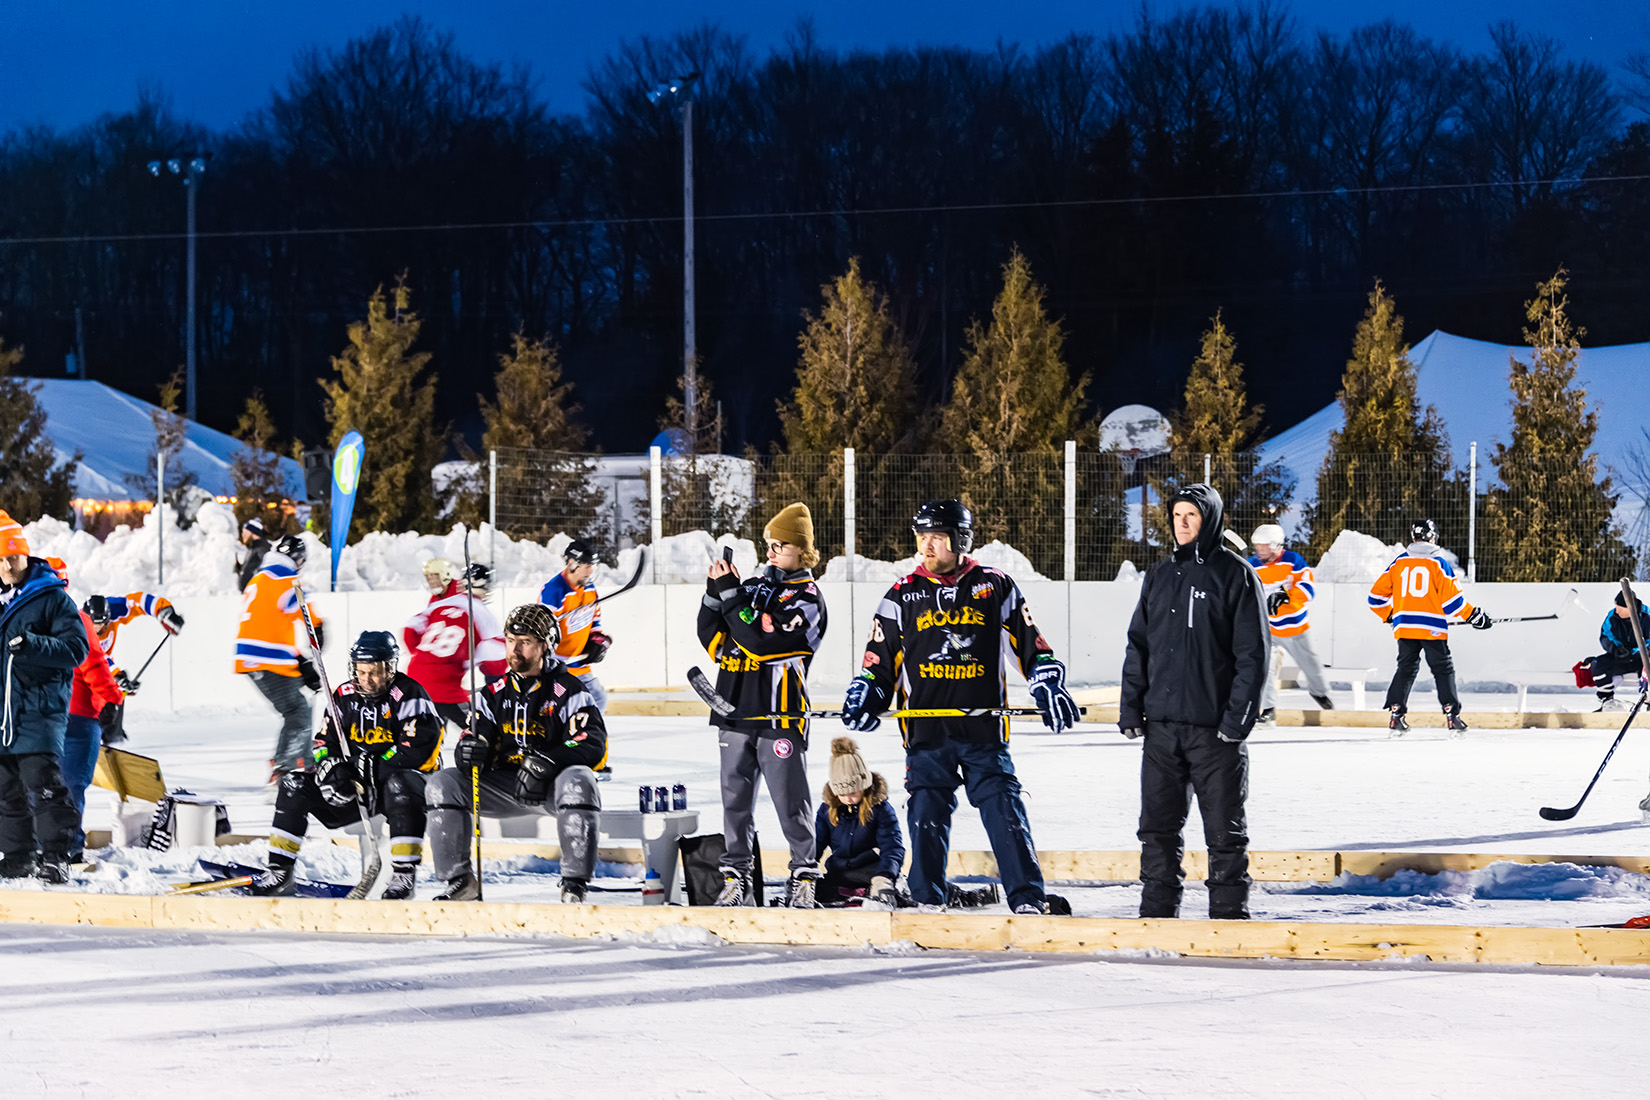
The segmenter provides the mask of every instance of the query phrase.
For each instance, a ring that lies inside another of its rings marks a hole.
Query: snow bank
[[[1308,894],[1345,894],[1376,897],[1450,899],[1564,901],[1583,899],[1650,898],[1650,877],[1616,867],[1582,866],[1564,862],[1535,864],[1498,862],[1480,870],[1427,873],[1405,870],[1385,879],[1372,876],[1342,875],[1332,882],[1282,889],[1271,885],[1271,891]]]
[[[1383,572],[1394,556],[1404,550],[1401,545],[1386,545],[1378,538],[1350,530],[1343,530],[1315,566],[1315,579],[1321,583],[1347,582],[1352,583],[1371,583]]]

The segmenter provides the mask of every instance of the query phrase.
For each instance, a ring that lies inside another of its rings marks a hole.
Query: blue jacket
[[[62,753],[74,670],[86,659],[90,651],[86,629],[62,579],[42,559],[31,557],[29,570],[20,584],[0,595],[6,601],[0,611],[0,715],[0,754]],[[13,653],[10,642],[19,636],[24,640],[19,652]]]
[[[824,860],[826,873],[841,873],[875,864],[875,874],[894,879],[900,874],[906,856],[898,816],[888,802],[888,787],[881,774],[872,773],[872,786],[864,798],[873,806],[871,823],[861,824],[858,806],[847,806],[837,802],[827,785],[826,800],[818,809],[815,826],[816,860],[830,850],[830,856]],[[831,824],[831,810],[837,810],[837,824]]]
[[[1620,657],[1637,655],[1637,644],[1631,622],[1626,618],[1615,615],[1613,606],[1606,614],[1600,628],[1600,641],[1605,653]],[[1650,638],[1650,608],[1640,601],[1638,610],[1641,628]]]

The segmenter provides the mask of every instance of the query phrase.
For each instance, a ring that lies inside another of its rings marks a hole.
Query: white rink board
[[[1610,584],[1485,584],[1468,586],[1468,598],[1496,617],[1549,614],[1560,608],[1570,588],[1578,590],[1582,605],[1556,621],[1500,625],[1484,633],[1461,627],[1451,633],[1458,676],[1463,682],[1512,681],[1518,670],[1543,669],[1556,679],[1580,658],[1598,651],[1597,629],[1618,588]],[[610,687],[684,686],[686,669],[706,662],[694,628],[703,588],[696,585],[643,585],[603,605],[604,626],[616,642],[597,674]],[[241,609],[240,597],[184,597],[177,601],[188,627],[157,656],[129,710],[135,714],[204,706],[238,705],[260,700],[246,677],[233,675],[233,646]],[[1137,582],[1044,582],[1022,585],[1035,618],[1060,657],[1066,661],[1073,684],[1116,683],[1120,677],[1127,625],[1139,593]],[[1320,585],[1313,609],[1313,638],[1319,655],[1332,667],[1375,667],[1383,679],[1395,658],[1390,632],[1367,608],[1365,586],[1357,584]],[[813,667],[811,682],[826,695],[839,691],[857,669],[873,613],[886,585],[820,582],[830,618],[826,641]],[[390,629],[399,639],[402,625],[427,601],[423,591],[381,591],[361,593],[311,593],[326,622],[328,671],[342,677],[348,640],[365,629]],[[157,623],[141,618],[122,629],[116,663],[133,673],[161,637]],[[501,617],[511,606],[536,600],[538,591],[516,587],[496,593],[489,606]]]

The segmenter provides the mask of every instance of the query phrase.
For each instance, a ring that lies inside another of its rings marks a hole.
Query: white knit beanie
[[[829,787],[839,797],[863,792],[872,786],[871,774],[853,738],[842,736],[833,739],[829,775]]]

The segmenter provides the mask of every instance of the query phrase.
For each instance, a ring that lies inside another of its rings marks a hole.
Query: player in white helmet
[[[1312,570],[1298,552],[1286,549],[1283,528],[1276,524],[1264,524],[1256,528],[1251,538],[1255,553],[1248,559],[1264,585],[1272,650],[1282,649],[1295,660],[1307,684],[1309,693],[1321,709],[1334,709],[1323,667],[1316,653],[1309,635],[1309,605],[1316,596]],[[1264,728],[1275,724],[1276,684],[1269,671],[1264,682],[1258,726]]]

